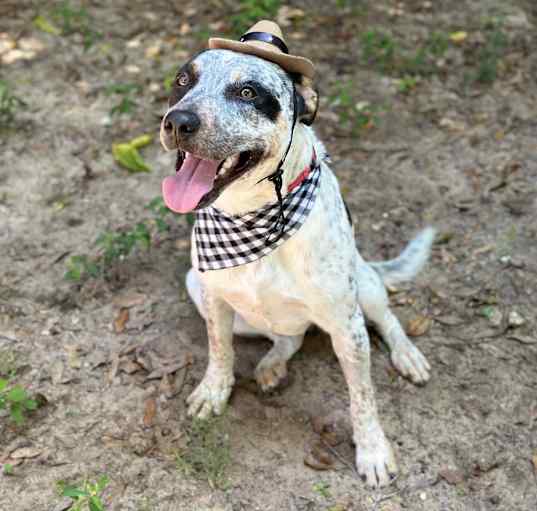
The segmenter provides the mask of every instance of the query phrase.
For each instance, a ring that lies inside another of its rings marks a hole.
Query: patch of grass
[[[383,72],[388,72],[394,67],[396,52],[396,44],[394,39],[388,34],[376,29],[365,31],[361,38],[363,60],[368,64]]]
[[[129,114],[133,112],[137,105],[132,96],[141,92],[142,88],[140,85],[133,83],[115,83],[117,84],[112,84],[106,87],[104,91],[106,95],[110,96],[112,95],[119,96],[120,100],[110,111],[110,115],[121,114]]]
[[[352,81],[344,85],[340,86],[338,92],[330,98],[332,106],[334,106],[339,117],[341,125],[349,129],[354,136],[358,136],[365,131],[374,128],[378,121],[376,112],[380,109],[365,101],[357,102],[352,94],[353,86]]]
[[[138,249],[149,249],[158,235],[169,230],[171,226],[166,222],[166,218],[171,212],[165,205],[161,197],[156,197],[145,207],[153,213],[153,218],[139,222],[133,228],[113,231],[106,231],[100,234],[95,242],[99,252],[95,256],[85,255],[74,255],[66,260],[67,271],[64,276],[68,280],[75,282],[80,282],[88,278],[107,277],[115,266],[123,261]]]
[[[8,83],[4,80],[0,80],[0,126],[9,125],[15,118],[16,112],[22,108],[26,108],[27,104],[14,93]]]
[[[24,421],[26,413],[37,408],[37,402],[30,398],[26,390],[21,385],[11,385],[8,379],[0,378],[0,410],[8,410],[10,419],[18,425],[21,425]]]
[[[5,377],[9,378],[13,376],[16,372],[18,363],[17,356],[16,352],[7,349],[5,350],[0,350],[0,377]]]
[[[69,485],[63,481],[59,481],[57,484],[58,493],[63,497],[68,497],[73,500],[73,504],[69,509],[72,511],[105,511],[105,506],[102,499],[102,495],[109,482],[107,475],[103,475],[95,482],[91,482],[87,479],[81,484]]]
[[[419,82],[419,77],[407,75],[398,80],[397,84],[399,92],[403,94],[408,94],[414,90],[417,86]]]
[[[487,85],[492,84],[496,79],[498,75],[499,64],[504,54],[508,44],[507,35],[503,32],[501,22],[497,20],[486,33],[486,38],[485,42],[479,50],[476,55],[477,68],[474,75],[470,77],[472,81]]]
[[[176,456],[176,465],[181,474],[188,477],[195,477],[207,481],[212,488],[226,489],[229,485],[227,469],[231,461],[231,454],[229,437],[226,430],[226,414],[205,420],[195,418],[190,425],[188,432],[189,440],[186,448]]]
[[[425,76],[435,73],[437,69],[436,61],[443,56],[449,47],[449,40],[447,35],[440,32],[433,32],[423,44],[414,50],[406,50],[389,34],[379,29],[372,29],[364,32],[361,39],[362,51],[362,58],[365,64],[372,66],[380,72],[386,74],[390,74],[403,77],[420,75]]]
[[[76,33],[81,34],[83,39],[83,45],[86,50],[92,47],[98,40],[102,38],[102,34],[91,27],[93,20],[85,8],[81,7],[80,8],[72,6],[70,2],[66,0],[53,9],[51,13],[52,20],[60,27],[62,35],[67,36]]]
[[[332,497],[332,496],[329,489],[330,485],[324,481],[320,481],[320,482],[314,484],[312,488],[313,490],[314,491],[322,497],[326,499],[328,499]]]
[[[274,19],[281,5],[281,0],[238,0],[238,12],[231,17],[231,21],[234,33],[241,35],[255,23],[261,19]]]

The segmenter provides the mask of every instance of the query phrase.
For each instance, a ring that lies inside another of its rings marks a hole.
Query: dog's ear
[[[313,81],[305,76],[299,75],[295,75],[294,83],[297,95],[297,106],[298,112],[297,119],[301,122],[309,126],[314,122],[317,113],[319,101],[318,91],[313,88]]]

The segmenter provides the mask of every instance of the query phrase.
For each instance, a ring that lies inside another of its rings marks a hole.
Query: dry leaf
[[[128,374],[132,374],[136,372],[141,369],[140,365],[134,361],[128,359],[128,358],[124,358],[120,360],[120,370]]]
[[[114,330],[116,334],[122,333],[125,329],[126,323],[128,322],[130,314],[129,315],[129,310],[126,308],[121,308],[118,315],[114,320]]]
[[[29,447],[23,447],[18,449],[17,449],[10,454],[10,458],[15,459],[29,459],[34,458],[40,455],[43,452],[35,448]]]
[[[82,365],[79,354],[79,346],[69,345],[65,347],[67,352],[68,358],[68,366],[74,369],[80,369]]]
[[[136,306],[143,305],[147,299],[147,295],[142,293],[134,292],[128,292],[113,300],[114,306],[121,308],[130,308]]]
[[[459,44],[463,42],[467,39],[468,35],[467,32],[463,31],[456,31],[458,32],[451,33],[449,37],[451,41],[457,44]]]
[[[533,468],[536,475],[537,477],[537,452],[535,452],[532,458]]]
[[[53,384],[55,385],[60,384],[63,380],[64,365],[62,361],[60,360],[56,360],[53,364],[50,370],[51,379]]]
[[[317,440],[309,443],[306,448],[306,453],[304,459],[304,464],[316,470],[328,470],[333,468],[335,461],[334,456]]]
[[[458,469],[452,469],[447,467],[439,470],[439,476],[445,480],[451,485],[455,485],[460,483],[464,481],[464,475],[462,471]]]
[[[427,317],[419,315],[409,321],[407,325],[406,332],[409,336],[416,337],[423,335],[428,331],[431,325],[431,319]]]
[[[144,406],[144,412],[143,423],[144,427],[149,428],[153,426],[154,422],[157,412],[157,405],[156,401],[154,397],[150,397],[146,399]]]
[[[279,8],[277,14],[277,21],[279,25],[285,27],[290,26],[293,19],[303,18],[305,14],[303,10],[285,5]]]
[[[516,341],[521,343],[522,344],[536,344],[537,342],[537,338],[533,338],[529,336],[519,335],[511,335],[507,337],[507,339]]]

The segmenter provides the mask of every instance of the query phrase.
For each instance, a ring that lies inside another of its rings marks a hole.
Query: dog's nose
[[[168,132],[175,130],[180,134],[193,134],[199,129],[201,122],[197,114],[193,112],[185,110],[173,110],[166,116],[164,124],[164,129]]]

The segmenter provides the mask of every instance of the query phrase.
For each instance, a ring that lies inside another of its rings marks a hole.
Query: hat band
[[[282,39],[278,38],[278,37],[266,32],[250,32],[243,35],[239,40],[241,42],[245,42],[251,40],[255,40],[271,44],[275,46],[279,49],[285,54],[289,54],[288,48]]]

